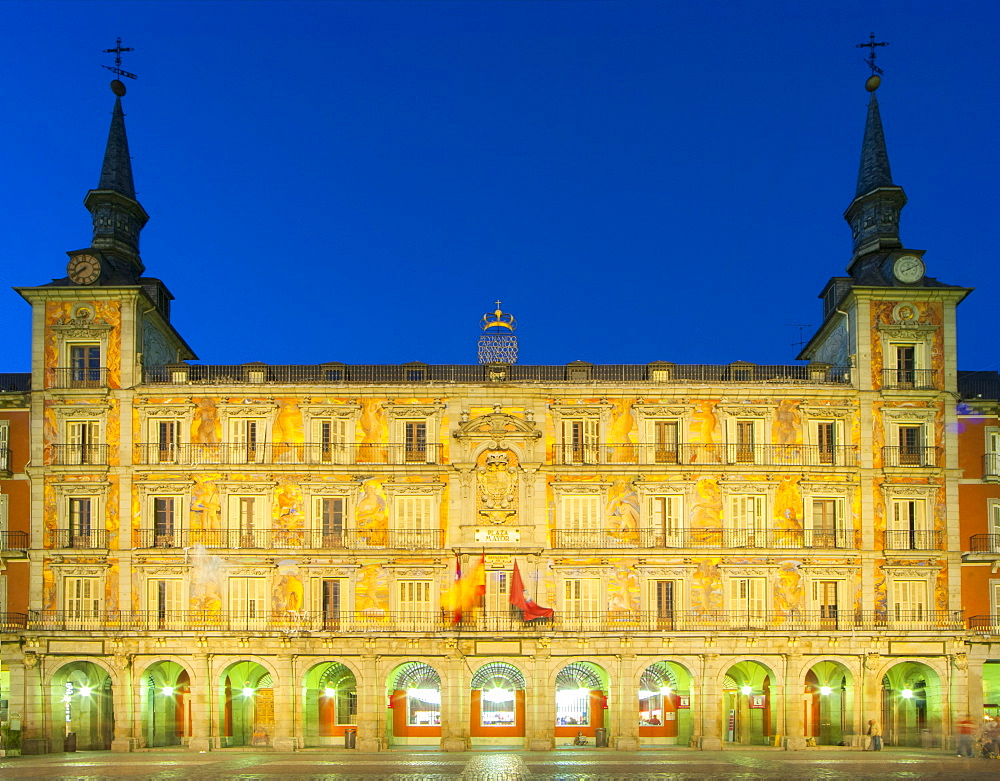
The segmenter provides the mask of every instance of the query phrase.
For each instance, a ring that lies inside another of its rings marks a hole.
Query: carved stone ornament
[[[868,671],[875,671],[879,666],[881,662],[881,656],[877,653],[865,653],[864,666]]]
[[[116,652],[113,656],[114,664],[117,670],[122,670],[130,668],[132,663],[132,655],[122,652]]]
[[[407,404],[397,404],[391,399],[386,402],[383,408],[388,419],[393,420],[418,419],[426,419],[442,413],[447,407],[442,403],[413,405]]]
[[[942,568],[940,565],[929,565],[925,563],[919,563],[914,562],[912,566],[885,566],[881,567],[882,572],[893,578],[912,579],[924,579],[931,581]]]
[[[584,495],[605,494],[611,484],[602,482],[588,483],[572,483],[554,482],[549,485],[557,496],[566,495]]]
[[[732,405],[720,404],[717,408],[718,411],[730,417],[737,418],[755,418],[762,419],[766,417],[769,410],[762,407],[752,407],[744,405]]]
[[[360,405],[356,404],[344,404],[342,405],[304,406],[300,406],[302,413],[310,418],[354,418],[360,409]]]
[[[485,451],[483,462],[476,470],[480,513],[487,513],[494,511],[514,511],[516,507],[518,480],[517,469],[511,465],[511,454],[500,449]]]
[[[387,482],[382,485],[387,495],[391,496],[402,495],[438,495],[445,488],[445,483],[434,481],[436,482],[418,483],[401,483]]]
[[[314,495],[335,496],[346,497],[352,494],[356,489],[356,485],[349,483],[312,483],[304,482],[299,484],[304,493]]]
[[[234,567],[229,571],[234,575],[248,577],[265,577],[273,573],[273,567],[250,567],[246,566],[244,567]]]
[[[775,492],[776,488],[774,484],[761,482],[757,483],[735,483],[721,482],[720,487],[728,494],[753,495],[769,495]]]
[[[589,418],[601,418],[605,412],[610,412],[613,406],[607,403],[600,403],[598,404],[583,404],[577,405],[555,404],[550,405],[551,411],[561,417],[570,419]]]
[[[900,323],[887,324],[881,323],[877,326],[880,333],[889,338],[915,342],[920,342],[924,340],[927,334],[931,333],[937,330],[938,326],[930,324],[914,323]],[[895,311],[901,312],[905,304],[902,304],[896,307]]]
[[[195,409],[195,405],[192,403],[188,404],[152,405],[140,406],[140,412],[147,418],[185,418]]]
[[[231,481],[223,482],[219,481],[216,485],[220,491],[230,495],[239,495],[254,494],[263,495],[273,490],[276,486],[276,482],[239,482]]]
[[[144,577],[153,577],[157,576],[172,577],[182,577],[190,570],[193,565],[180,563],[170,566],[158,566],[136,565],[134,568],[137,573]]]
[[[498,411],[500,405],[496,405],[493,412],[469,420],[468,412],[463,412],[458,429],[453,432],[453,437],[458,440],[465,440],[488,439],[498,443],[508,439],[523,440],[540,438],[542,434],[533,421]]]
[[[225,404],[219,404],[218,409],[223,418],[242,418],[251,417],[264,418],[269,416],[276,410],[278,405],[273,402],[254,402],[237,405]]]
[[[39,663],[39,656],[37,652],[31,651],[25,651],[23,655],[23,663],[25,668],[30,669],[34,669]]]
[[[955,668],[960,671],[966,671],[968,668],[968,659],[966,653],[958,653],[953,656],[952,662]]]
[[[928,422],[934,420],[937,411],[933,409],[896,408],[884,407],[883,412],[887,420],[892,421],[902,420]]]
[[[673,483],[659,482],[647,482],[637,481],[635,487],[644,494],[649,495],[672,494],[687,494],[691,493],[694,487],[694,482]]]
[[[682,578],[687,577],[697,568],[693,565],[684,568],[680,566],[671,568],[657,567],[649,567],[640,564],[635,568],[648,577],[680,577]]]
[[[837,568],[827,567],[809,567],[808,574],[813,578],[836,577],[849,577],[857,574],[859,567],[841,567]]]
[[[142,495],[165,494],[186,494],[193,486],[195,482],[188,480],[178,480],[176,481],[144,482],[137,482],[135,485],[137,491]]]
[[[829,406],[809,405],[803,404],[799,406],[799,414],[810,420],[838,419],[842,420],[851,418],[855,412],[855,408],[846,406]]]
[[[94,481],[92,482],[67,483],[63,482],[50,484],[56,493],[61,496],[70,495],[85,495],[90,496],[106,494],[110,487],[110,483],[102,481]]]
[[[801,493],[805,496],[831,496],[850,497],[859,486],[859,483],[849,482],[803,482],[799,484]]]
[[[907,497],[915,497],[929,499],[933,499],[940,487],[936,485],[883,484],[882,489],[886,502],[894,498]]]
[[[97,565],[75,566],[70,563],[60,563],[52,562],[51,567],[58,570],[61,576],[76,576],[99,577],[103,575],[106,570],[106,565]]]

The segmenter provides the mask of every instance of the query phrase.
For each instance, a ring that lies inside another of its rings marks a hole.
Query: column
[[[361,657],[361,674],[357,682],[357,691],[358,707],[357,724],[358,732],[356,746],[359,751],[370,752],[379,751],[387,746],[385,730],[386,718],[386,683],[384,675],[379,675],[378,664],[378,657],[373,654],[367,654]]]
[[[441,696],[441,714],[442,730],[441,747],[442,751],[465,751],[470,747],[469,730],[469,684],[466,680],[462,655],[451,655],[446,658],[442,667]]]
[[[191,656],[191,668],[189,672],[191,680],[191,689],[189,695],[191,713],[190,726],[191,732],[187,746],[192,751],[208,751],[213,748],[212,733],[211,693],[214,688],[211,675],[211,656],[204,653],[198,653]]]
[[[785,655],[785,662],[783,676],[784,680],[782,688],[784,696],[784,731],[779,730],[779,734],[785,734],[785,749],[791,751],[804,750],[807,744],[805,733],[803,696],[804,686],[804,667],[802,654],[790,653]]]
[[[610,734],[614,736],[614,747],[621,751],[635,751],[639,749],[639,739],[637,709],[637,690],[633,685],[636,675],[635,667],[637,658],[635,654],[623,654],[617,658],[615,684],[613,688],[614,717],[613,724],[614,730]]]
[[[136,713],[134,708],[132,659],[119,648],[113,656],[115,668],[119,673],[117,682],[112,683],[113,698],[114,734],[111,745],[111,751],[115,753],[128,753],[134,751],[136,743],[133,733],[136,717]]]
[[[700,692],[698,714],[695,719],[701,724],[701,734],[698,746],[703,750],[721,750],[723,746],[723,729],[722,696],[719,665],[721,658],[717,653],[706,653],[701,655],[701,685],[692,687]]]
[[[300,736],[295,734],[293,725],[294,715],[297,705],[295,691],[297,687],[293,675],[293,663],[291,654],[287,653],[277,654],[274,663],[278,679],[278,685],[274,691],[274,735],[272,739],[272,747],[278,751],[292,751],[301,746]]]
[[[532,672],[529,687],[526,693],[526,749],[533,751],[549,751],[555,747],[554,731],[556,714],[555,709],[555,691],[549,680],[549,668],[551,657],[549,651],[549,638],[541,638],[536,641],[536,652],[532,659]]]

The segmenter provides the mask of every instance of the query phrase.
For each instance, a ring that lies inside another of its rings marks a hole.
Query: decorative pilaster
[[[191,705],[191,734],[188,744],[188,748],[193,751],[210,751],[213,747],[212,738],[211,692],[213,688],[211,677],[211,656],[204,653],[194,653],[192,657],[192,685],[190,693]]]
[[[293,751],[301,746],[301,736],[295,732],[293,719],[280,717],[280,714],[293,714],[300,710],[296,701],[296,693],[297,687],[293,672],[293,663],[291,654],[283,653],[276,656],[274,662],[278,679],[274,694],[274,709],[275,717],[272,744],[273,748],[278,751]]]
[[[357,683],[358,709],[357,724],[358,732],[356,744],[357,750],[365,752],[380,751],[386,747],[385,724],[386,706],[383,681],[378,672],[378,657],[370,652],[361,657],[361,675]],[[374,646],[369,644],[367,651],[373,650]],[[366,643],[373,644],[373,639]]]
[[[721,707],[722,695],[719,666],[720,658],[716,653],[701,654],[702,663],[701,668],[700,706],[699,710],[701,727],[701,735],[698,746],[703,750],[721,750],[723,746],[723,716]]]
[[[461,653],[446,657],[441,684],[442,699],[441,708],[442,736],[440,746],[442,751],[466,751],[470,746],[468,702],[469,686]]]

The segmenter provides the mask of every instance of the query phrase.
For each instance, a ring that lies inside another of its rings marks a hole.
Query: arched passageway
[[[768,745],[775,733],[771,695],[772,671],[763,664],[753,661],[744,661],[730,667],[723,680],[723,738],[725,742],[746,745]]]
[[[933,747],[940,746],[944,732],[941,683],[938,674],[928,665],[918,662],[908,661],[894,665],[887,670],[882,681],[882,721],[883,737],[886,745]]]
[[[644,670],[640,679],[638,695],[639,738],[642,745],[687,745],[692,733],[692,720],[690,692],[691,678],[686,668],[673,662],[661,661],[651,665]]]
[[[190,734],[190,680],[187,671],[178,663],[171,661],[162,661],[153,664],[145,670],[140,681],[140,707],[142,719],[142,733],[145,745],[151,747],[181,745]]]
[[[394,669],[389,676],[389,711],[387,715],[387,733],[391,745],[437,745],[441,737],[441,681],[439,673],[429,665],[419,662],[408,662]]]
[[[853,718],[854,696],[853,677],[843,664],[833,661],[823,661],[814,665],[807,671],[805,679],[803,724],[806,738],[811,738],[819,745],[845,745],[853,732]]]
[[[257,662],[241,661],[227,667],[221,676],[219,684],[219,701],[222,705],[220,733],[223,738],[221,744],[225,747],[250,746],[270,746],[273,737],[275,720],[274,701],[274,682],[269,671]]]
[[[605,728],[605,714],[608,707],[608,689],[606,672],[598,665],[588,662],[576,662],[562,668],[556,676],[556,715],[555,736],[557,745],[566,742],[564,738],[573,738],[580,733],[589,740],[589,745],[594,745],[597,729]]]
[[[358,703],[356,677],[344,663],[328,662],[313,666],[305,676],[302,693],[303,721],[303,738],[305,746],[342,746],[344,731],[349,728],[356,728]]]
[[[53,715],[57,714],[57,723],[64,725],[66,737],[70,740],[75,740],[77,750],[109,750],[114,736],[114,711],[112,681],[107,671],[91,662],[79,661],[62,666],[53,677],[51,697]]]

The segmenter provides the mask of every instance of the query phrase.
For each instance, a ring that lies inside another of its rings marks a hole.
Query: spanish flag
[[[465,613],[470,612],[474,613],[481,605],[486,591],[485,556],[483,555],[468,575],[462,575],[460,560],[456,556],[456,569],[455,580],[452,586],[442,595],[441,602],[443,610],[451,612],[453,625],[461,622]]]

